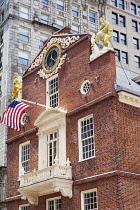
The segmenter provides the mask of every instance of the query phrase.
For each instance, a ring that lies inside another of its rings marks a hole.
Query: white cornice
[[[139,108],[140,108],[140,97],[123,91],[121,91],[118,93],[119,97],[119,101],[126,104]]]

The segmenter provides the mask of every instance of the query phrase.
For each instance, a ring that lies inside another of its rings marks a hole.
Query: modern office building
[[[134,81],[140,74],[126,70],[127,77],[120,67],[116,68],[115,55],[114,51],[109,48],[104,51],[95,58],[95,50],[91,51],[91,44],[87,41],[92,37],[87,34],[71,34],[68,28],[64,28],[58,34],[54,35],[47,40],[43,48],[23,76],[22,97],[29,106],[31,102],[37,102],[25,111],[28,116],[28,121],[22,120],[21,132],[18,132],[11,128],[8,129],[7,152],[7,191],[6,195],[7,206],[7,210],[67,210],[127,210],[132,209],[139,210],[140,204],[140,184],[139,180],[140,168],[140,146],[139,148],[140,140],[140,123],[139,119],[140,111],[140,85]],[[127,76],[131,82],[130,87]]]
[[[110,28],[113,29],[113,38],[112,43],[116,53],[117,65],[139,73],[140,69],[139,41],[140,37],[140,3],[136,0],[129,1],[123,0],[94,0],[96,1],[88,0],[50,0],[27,0],[23,1],[13,0],[0,0],[0,108],[0,114],[2,114],[3,110],[8,106],[11,95],[12,81],[13,76],[18,76],[21,80],[21,77],[25,71],[42,47],[43,45],[43,41],[58,30],[66,26],[70,27],[72,33],[84,33],[95,34],[99,29],[99,19],[103,18],[108,20],[110,24]],[[6,126],[0,124],[0,176],[2,176],[1,181],[1,188],[0,192],[2,192],[1,201],[3,206],[5,189],[4,191],[5,182],[6,150],[5,140],[7,139],[7,130]],[[139,82],[139,78],[137,78],[137,82]]]

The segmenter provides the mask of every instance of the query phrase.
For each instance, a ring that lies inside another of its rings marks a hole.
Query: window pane
[[[64,26],[64,21],[63,21],[59,19],[57,19],[56,22],[57,23],[56,27],[60,29],[62,29]]]
[[[114,49],[115,51],[115,57],[116,61],[120,61],[120,51],[116,49]]]
[[[134,49],[139,49],[139,40],[135,38],[133,38],[133,43]]]
[[[48,39],[48,36],[44,35],[41,35],[40,38],[40,46],[43,46],[43,42]]]
[[[116,13],[112,13],[112,23],[117,24],[118,24],[118,17]]]
[[[26,42],[29,42],[29,31],[26,29],[20,28],[19,31],[19,39]]]
[[[135,66],[136,68],[140,68],[140,57],[137,56],[133,57],[135,58]]]
[[[119,6],[118,4],[119,8],[124,9],[124,0],[119,0]]]
[[[126,44],[126,35],[121,33],[120,35],[121,39],[121,44],[127,45]]]
[[[96,191],[92,191],[94,192],[84,193],[84,210],[97,210],[97,192]]]
[[[44,14],[41,14],[41,22],[45,24],[48,24],[49,16]]]
[[[132,20],[132,30],[137,32],[138,31],[137,22]]]
[[[95,20],[96,14],[92,12],[89,12],[89,21],[95,23],[96,21]]]
[[[48,5],[48,0],[41,0],[41,3]]]
[[[119,33],[117,31],[113,31],[113,41],[118,42],[119,42]]]
[[[20,17],[28,19],[29,17],[29,8],[21,6],[20,7]]]
[[[122,62],[127,64],[128,63],[128,59],[127,52],[122,52]]]
[[[74,25],[73,24],[71,28],[72,30],[73,35],[74,33],[78,33],[79,31],[79,26]]]
[[[111,1],[113,6],[117,7],[117,0],[113,0]]]
[[[120,26],[125,27],[125,17],[124,16],[120,16],[119,18],[120,22]]]
[[[138,6],[138,16],[140,16],[140,6]]]
[[[78,16],[78,12],[79,8],[75,6],[72,6],[72,15],[77,16]]]
[[[19,51],[18,53],[19,55],[18,59],[18,63],[24,65],[28,66],[29,53],[23,51]]]
[[[54,108],[58,106],[58,77],[55,78],[50,81],[49,82],[49,95],[50,103],[50,107],[53,107]]]
[[[57,9],[63,11],[64,11],[64,1],[58,0],[57,1]]]
[[[131,4],[131,12],[132,14],[136,14],[136,5],[132,3]]]

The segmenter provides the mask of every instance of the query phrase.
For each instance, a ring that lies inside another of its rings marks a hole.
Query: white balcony
[[[61,192],[62,195],[71,198],[72,196],[72,182],[73,184],[72,177],[72,170],[70,165],[67,160],[67,166],[63,166],[56,164],[50,167],[36,171],[23,175],[20,176],[20,186],[18,190],[21,193],[22,199],[28,199],[28,201],[32,204],[38,205],[38,197],[56,192]]]

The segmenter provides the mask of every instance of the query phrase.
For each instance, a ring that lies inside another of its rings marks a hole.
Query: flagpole
[[[20,99],[21,101],[26,102],[32,104],[33,104],[47,108],[46,107],[46,105],[40,104],[41,103],[33,102],[28,100],[22,99]]]

